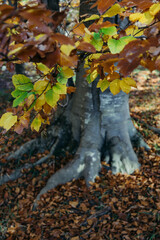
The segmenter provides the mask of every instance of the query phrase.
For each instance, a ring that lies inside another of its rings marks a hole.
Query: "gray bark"
[[[39,148],[43,149],[47,148],[51,149],[49,156],[48,157],[37,162],[39,163],[43,162],[60,149],[64,148],[69,150],[74,149],[75,155],[74,159],[63,168],[58,171],[50,177],[45,187],[41,190],[36,199],[34,207],[36,206],[38,200],[40,200],[41,195],[60,184],[62,184],[82,176],[85,178],[87,186],[91,181],[93,183],[101,168],[101,160],[104,160],[110,164],[112,172],[115,174],[120,172],[130,174],[140,167],[137,157],[133,149],[131,142],[132,138],[137,141],[141,138],[134,127],[129,114],[128,95],[122,92],[115,96],[108,90],[102,93],[96,87],[96,79],[92,84],[88,84],[86,80],[83,76],[85,72],[82,64],[81,63],[77,74],[76,85],[76,90],[66,107],[59,107],[53,124],[48,129],[46,138],[42,137],[34,142],[34,144],[27,144],[10,157],[15,158],[27,152],[29,147],[33,150],[37,149],[37,144],[39,144]],[[86,12],[86,5],[81,4],[81,14]],[[142,141],[139,141],[143,147]],[[0,180],[3,184],[3,179]],[[20,172],[18,168],[17,172]],[[16,170],[14,176],[16,176]]]
[[[132,146],[128,127],[131,127],[129,111],[127,94],[121,92],[114,97],[108,89],[103,93],[96,89],[96,82],[89,85],[84,77],[83,78],[84,72],[83,66],[82,64],[77,74],[76,87],[77,89],[65,110],[60,117],[65,119],[65,124],[70,127],[70,142],[72,138],[78,142],[78,147],[74,159],[63,168],[58,171],[52,176],[50,178],[45,186],[38,195],[34,206],[36,206],[38,200],[40,200],[40,196],[56,186],[78,178],[82,176],[85,178],[87,186],[91,181],[93,183],[101,168],[101,160],[103,159],[111,164],[112,172],[115,174],[120,172],[129,174],[133,173],[135,169],[139,169],[140,165]],[[53,125],[50,129],[50,135],[53,135],[54,129]],[[51,128],[53,132],[51,133]]]
[[[7,159],[22,157],[22,155],[30,151],[34,151],[37,149],[51,149],[49,155],[39,160],[35,165],[40,164],[50,158],[59,149],[65,148],[66,150],[72,149],[72,143],[75,147],[75,158],[63,168],[50,177],[46,185],[38,195],[34,206],[36,206],[38,200],[40,200],[40,196],[56,186],[78,178],[82,176],[85,178],[87,186],[91,181],[93,183],[101,168],[101,160],[105,160],[110,164],[112,172],[115,174],[120,172],[130,174],[140,167],[137,157],[133,150],[131,140],[136,138],[139,139],[139,135],[134,127],[129,114],[128,95],[122,92],[115,96],[108,90],[103,93],[96,88],[96,81],[89,85],[83,76],[85,72],[82,63],[77,74],[76,87],[76,91],[65,108],[59,107],[57,113],[54,123],[48,129],[46,138],[42,136],[39,140],[31,140],[34,142],[27,143],[13,154]],[[27,165],[20,169],[15,170],[10,177],[5,176],[0,179],[0,183],[2,184],[11,179],[15,179],[22,175],[20,170],[31,166]]]

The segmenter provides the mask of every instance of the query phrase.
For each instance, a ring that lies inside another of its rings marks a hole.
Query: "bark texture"
[[[6,175],[0,177],[0,185],[11,180],[14,180],[22,176],[22,170],[24,169],[33,167],[44,162],[50,158],[60,149],[64,149],[73,153],[75,152],[74,159],[63,168],[59,170],[50,177],[45,187],[41,190],[36,199],[34,206],[35,208],[41,195],[54,188],[59,185],[80,177],[84,177],[88,186],[92,181],[93,183],[101,168],[101,160],[104,160],[110,164],[113,174],[122,173],[132,174],[134,170],[140,167],[137,157],[133,149],[131,142],[136,143],[137,146],[144,147],[148,150],[149,148],[135,128],[130,118],[128,100],[128,95],[122,92],[115,96],[108,90],[102,93],[99,89],[96,88],[96,81],[89,85],[83,76],[85,73],[82,63],[77,74],[76,87],[76,91],[70,99],[67,106],[58,108],[53,124],[48,127],[46,137],[42,136],[38,139],[33,140],[25,144],[19,149],[8,157],[8,161],[12,158],[20,158],[26,153],[38,151],[42,151],[46,149],[50,149],[50,153],[33,164],[26,164],[21,168],[15,170],[10,176]]]
[[[129,114],[128,97],[125,93],[121,92],[114,97],[108,89],[103,93],[96,88],[96,79],[92,84],[88,84],[86,80],[83,76],[85,73],[82,63],[77,74],[76,85],[76,91],[70,99],[66,107],[59,107],[53,123],[48,129],[47,136],[36,139],[31,142],[27,143],[9,157],[8,156],[8,161],[12,158],[17,158],[22,157],[22,155],[31,151],[50,149],[50,153],[45,157],[39,160],[34,166],[40,164],[48,159],[60,149],[64,149],[75,153],[74,159],[63,168],[50,177],[45,187],[41,190],[36,199],[34,206],[35,208],[39,199],[40,201],[40,196],[56,186],[78,178],[82,176],[85,178],[87,186],[91,181],[93,183],[101,168],[101,160],[104,160],[110,164],[113,174],[120,173],[118,172],[130,174],[134,172],[134,170],[140,167],[137,157],[133,149],[131,142],[138,146],[142,147],[149,148],[145,143],[133,125]],[[22,169],[32,167],[31,164],[16,170],[9,176],[4,176],[0,177],[0,184],[16,179],[22,175]],[[84,14],[87,10],[83,0],[81,4],[80,14]]]
[[[61,169],[51,176],[46,185],[37,196],[36,201],[40,200],[40,196],[60,184],[63,184],[73,179],[76,179],[82,176],[85,178],[87,186],[91,181],[93,183],[101,168],[101,161],[102,159],[109,163],[110,163],[113,174],[120,173],[118,172],[130,174],[140,167],[137,157],[132,147],[131,140],[137,138],[137,139],[142,137],[138,134],[132,123],[130,117],[128,103],[128,95],[122,92],[115,96],[108,90],[103,93],[96,88],[96,81],[89,85],[84,77],[83,78],[84,72],[83,65],[81,65],[77,77],[76,86],[77,90],[70,101],[68,105],[62,113],[60,119],[58,114],[56,122],[60,122],[61,126],[55,135],[54,126],[50,127],[49,134],[53,138],[59,134],[59,137],[64,136],[67,138],[63,141],[65,147],[76,141],[78,146],[73,160],[62,169]]]

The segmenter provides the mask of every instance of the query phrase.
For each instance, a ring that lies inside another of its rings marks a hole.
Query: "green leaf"
[[[100,34],[95,32],[94,32],[93,36],[95,40],[97,40],[101,39]]]
[[[22,91],[15,89],[17,90],[12,91],[11,94],[14,98],[19,97],[17,96],[21,95]]]
[[[107,88],[108,88],[110,84],[108,80],[106,79],[104,79],[101,83],[101,84],[100,88],[103,93]]]
[[[113,27],[104,28],[100,29],[99,32],[105,35],[113,36],[113,35],[117,34],[117,30],[115,26],[111,26]]]
[[[18,105],[24,101],[28,94],[27,92],[21,92],[21,95],[16,98],[13,102],[13,107],[17,107]]]
[[[73,77],[74,76],[74,72],[71,68],[67,67],[59,67],[58,70],[59,72],[57,76],[57,81],[62,84],[67,84],[68,78]]]
[[[53,88],[53,92],[57,93],[58,94],[66,94],[67,90],[67,89],[66,85],[60,83],[56,83],[56,84],[57,85],[53,86],[52,90]]]
[[[100,33],[94,33],[93,36],[93,40],[92,38],[91,43],[95,48],[98,52],[99,51],[102,49],[103,44],[103,40],[101,38]]]
[[[89,76],[88,74],[86,78],[88,83],[89,83],[93,82],[91,80],[90,73]]]
[[[30,95],[34,94],[32,95],[36,96],[36,93],[34,92],[28,92],[27,95],[27,99]]]
[[[20,74],[16,74],[18,75],[14,75],[12,78],[12,81],[16,89],[23,91],[29,91],[33,89],[33,85],[30,79],[24,75]]]
[[[64,75],[58,74],[57,79],[58,82],[62,84],[67,84],[68,80],[68,77],[67,79],[64,77],[62,76]]]
[[[51,89],[47,91],[45,95],[46,101],[48,104],[49,105],[52,107],[55,107],[56,106],[59,99],[59,94],[58,94],[52,91],[54,90]]]
[[[125,36],[119,39],[120,40],[113,39],[109,39],[108,42],[108,46],[112,54],[120,53],[129,42],[135,40],[135,38],[131,36]]]

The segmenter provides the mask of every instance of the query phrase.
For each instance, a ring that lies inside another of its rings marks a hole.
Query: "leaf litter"
[[[103,168],[95,182],[88,190],[83,179],[73,181],[55,188],[42,196],[37,210],[33,212],[32,205],[37,194],[46,183],[48,178],[59,168],[72,159],[72,155],[66,154],[58,159],[54,166],[51,162],[43,164],[34,168],[25,170],[25,175],[17,180],[0,186],[0,239],[16,240],[31,239],[38,240],[47,239],[68,239],[72,240],[87,239],[104,240],[102,239],[117,240],[123,239],[128,240],[136,239],[145,240],[156,240],[160,239],[160,140],[158,134],[148,128],[148,125],[156,128],[160,127],[160,111],[159,96],[160,76],[159,72],[149,73],[146,69],[139,69],[134,72],[134,78],[137,83],[137,89],[131,91],[130,98],[130,104],[131,116],[137,129],[138,129],[151,149],[150,151],[146,152],[141,148],[135,150],[142,166],[140,170],[131,175],[123,175],[121,174],[113,175],[106,164],[102,162]],[[42,157],[48,154],[48,152],[40,153],[30,156],[25,156],[20,161],[12,160],[7,162],[6,157],[11,151],[15,151],[20,145],[37,136],[37,133],[31,133],[29,129],[20,135],[12,131],[4,134],[1,129],[0,136],[1,166],[1,174],[7,173],[10,174],[12,170],[28,162],[33,163]],[[0,109],[0,113],[3,113],[5,109],[11,106],[11,101],[2,101],[4,97],[1,97]]]

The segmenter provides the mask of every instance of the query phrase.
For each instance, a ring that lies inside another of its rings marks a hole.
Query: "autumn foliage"
[[[87,17],[80,22],[76,23],[69,37],[57,32],[57,27],[60,27],[66,17],[67,9],[61,12],[52,12],[41,5],[36,3],[25,5],[19,4],[16,8],[6,4],[0,4],[0,65],[7,63],[8,69],[12,69],[13,64],[31,62],[36,66],[37,72],[40,76],[39,80],[33,81],[28,77],[20,74],[13,76],[12,80],[15,90],[11,93],[14,99],[13,104],[13,108],[3,114],[0,120],[0,126],[8,130],[12,127],[18,133],[22,133],[23,129],[31,126],[32,130],[39,131],[42,124],[50,124],[50,118],[53,110],[55,110],[59,101],[67,94],[75,90],[68,86],[68,79],[74,76],[80,64],[84,61],[84,66],[86,70],[86,78],[89,84],[99,77],[97,87],[104,91],[109,88],[114,95],[118,94],[121,90],[128,94],[132,87],[136,87],[136,82],[129,76],[138,65],[142,65],[152,71],[156,69],[160,70],[160,52],[159,43],[160,39],[159,35],[160,27],[160,4],[157,0],[155,4],[150,0],[140,1],[134,0],[118,2],[114,0],[98,0],[92,7],[97,7],[99,14],[94,14]],[[123,30],[119,24],[111,23],[107,19],[116,16],[122,20],[128,17],[128,23]],[[87,22],[91,22],[90,27],[85,27]]]

